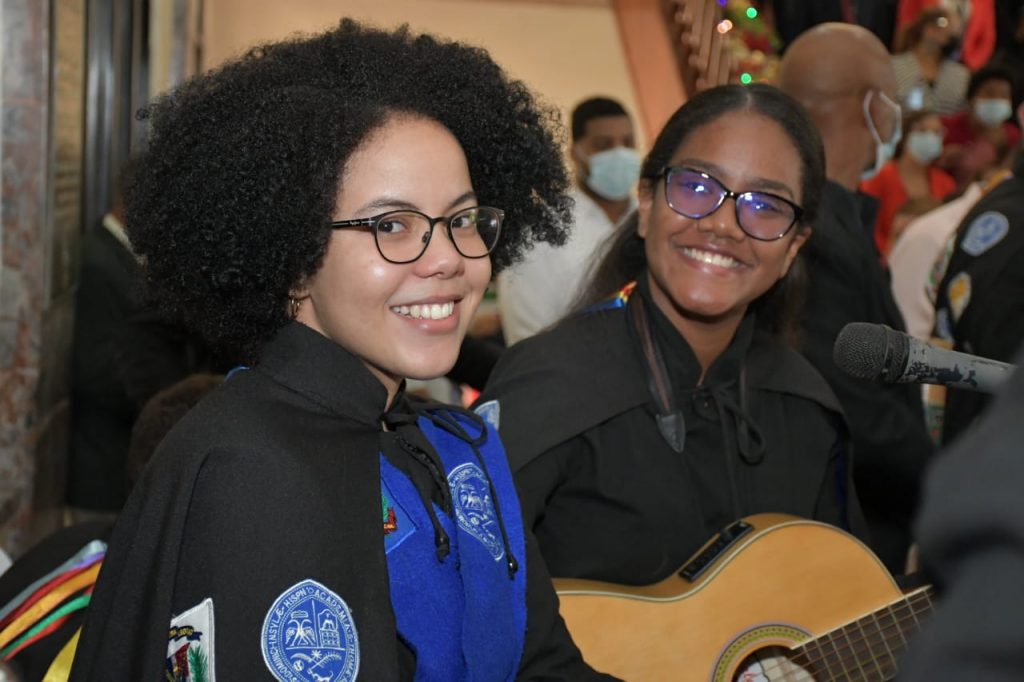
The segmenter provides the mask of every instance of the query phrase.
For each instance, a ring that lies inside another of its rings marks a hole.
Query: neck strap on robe
[[[625,288],[617,297],[624,301],[643,354],[648,377],[648,386],[657,411],[656,418],[659,430],[668,445],[676,452],[684,451],[686,426],[684,417],[676,399],[663,355],[653,333],[643,289],[636,295],[632,295],[634,287],[632,283],[624,297]],[[763,434],[750,417],[747,404],[746,363],[740,364],[738,394],[739,404],[731,397],[725,386],[710,386],[709,389],[719,407],[720,419],[724,430],[728,422],[727,415],[731,416],[735,427],[735,442],[726,436],[726,444],[745,464],[756,465],[764,459],[766,449]]]
[[[410,400],[401,392],[382,420],[389,430],[381,433],[381,449],[390,463],[408,476],[416,488],[433,526],[438,560],[443,561],[450,551],[450,539],[438,520],[432,507],[433,502],[448,516],[452,516],[453,510],[450,487],[444,472],[443,462],[433,446],[416,425],[419,418],[425,418],[439,428],[467,443],[473,451],[475,460],[486,478],[500,531],[510,580],[518,570],[519,562],[513,554],[494,485],[479,449],[486,441],[489,433],[481,417],[472,412],[430,401]],[[469,420],[476,430],[476,435],[472,435],[455,416],[454,412]]]

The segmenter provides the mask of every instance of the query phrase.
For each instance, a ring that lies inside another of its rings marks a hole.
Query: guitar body
[[[680,680],[713,681],[785,679],[812,679],[811,675],[770,674],[778,662],[764,662],[764,676],[757,675],[758,665],[751,666],[752,656],[785,654],[795,645],[813,639],[901,599],[903,595],[878,558],[861,541],[833,526],[780,514],[760,514],[742,520],[753,527],[717,556],[692,583],[676,574],[656,584],[642,587],[627,587],[593,581],[555,579],[562,615],[585,660],[595,668],[632,682]],[[834,679],[884,680],[895,673],[895,659],[890,651],[888,660],[838,675]],[[820,663],[827,664],[828,649],[822,649]]]

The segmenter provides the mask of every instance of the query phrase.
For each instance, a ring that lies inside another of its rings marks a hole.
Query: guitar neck
[[[917,632],[932,609],[932,587],[922,587],[878,610],[794,648],[792,660],[812,674],[815,680],[846,680],[850,679],[881,680],[892,680],[898,671],[898,662],[910,638]]]

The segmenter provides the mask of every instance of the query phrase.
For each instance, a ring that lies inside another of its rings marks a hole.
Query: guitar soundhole
[[[760,650],[744,659],[738,669],[732,682],[815,682],[813,676],[805,669],[790,660],[787,656],[790,652],[784,647],[769,647]]]

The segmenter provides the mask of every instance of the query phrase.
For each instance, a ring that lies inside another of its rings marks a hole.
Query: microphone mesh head
[[[875,381],[896,380],[902,372],[906,362],[908,350],[906,341],[900,333],[883,325],[859,322],[854,322],[846,325],[837,336],[833,349],[833,359],[837,366],[851,376],[862,379]]]

